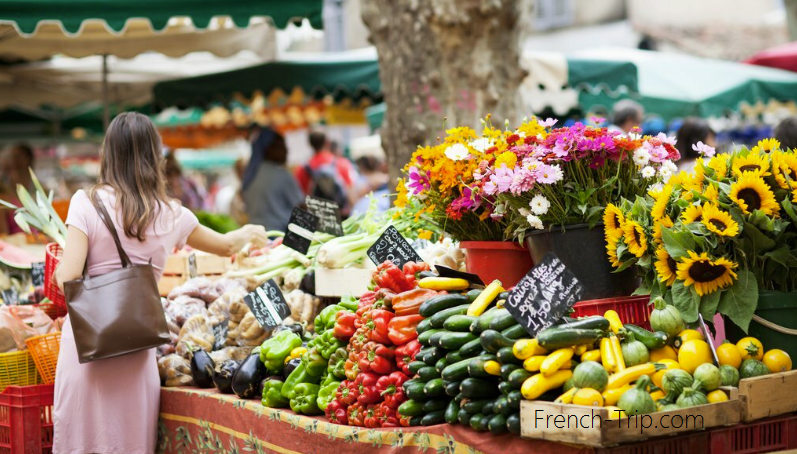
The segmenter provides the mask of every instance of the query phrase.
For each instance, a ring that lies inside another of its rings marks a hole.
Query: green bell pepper
[[[329,372],[328,368],[322,376],[321,380],[320,385],[322,388],[329,384],[333,382],[339,381],[335,376],[330,373],[329,374]]]
[[[314,318],[314,329],[317,334],[332,329],[336,320],[336,315],[338,311],[345,310],[342,306],[335,304],[326,307]]]
[[[300,383],[294,387],[295,396],[290,399],[290,406],[293,411],[299,414],[312,415],[316,415],[324,413],[320,409],[317,402],[318,394],[320,390],[319,386],[315,384],[305,383]]]
[[[342,380],[346,378],[345,375],[345,364],[347,359],[349,355],[345,347],[338,348],[330,357],[328,364],[328,369],[331,375],[338,379]]]
[[[352,312],[356,312],[359,307],[359,300],[352,296],[344,296],[338,305],[347,310]]]
[[[328,360],[331,356],[338,348],[346,346],[346,343],[335,338],[333,330],[328,330],[318,336],[308,343],[308,348],[316,348],[323,358]]]
[[[337,390],[341,382],[334,381],[318,389],[317,404],[322,411],[326,411],[328,404],[335,398]]]
[[[260,348],[260,358],[263,363],[270,373],[277,373],[282,372],[285,360],[293,349],[302,345],[302,340],[298,335],[289,330],[285,330],[279,332],[263,342]]]
[[[322,357],[317,347],[313,347],[302,355],[301,360],[305,367],[307,374],[314,377],[321,377],[327,369],[327,360]]]
[[[320,374],[317,378],[307,373],[306,364],[302,363],[296,367],[286,379],[281,391],[282,396],[288,399],[293,399],[295,396],[295,387],[300,384],[304,383],[317,384],[320,380]]]
[[[281,395],[281,391],[284,385],[283,381],[275,379],[269,379],[264,384],[262,396],[262,405],[271,408],[283,408],[289,406],[289,401]]]

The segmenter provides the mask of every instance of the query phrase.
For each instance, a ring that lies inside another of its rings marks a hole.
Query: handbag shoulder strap
[[[100,217],[112,235],[123,267],[127,267],[132,266],[132,263],[122,246],[115,227],[112,222],[109,214],[104,205],[98,196],[97,191],[94,191],[93,195],[92,202]]]

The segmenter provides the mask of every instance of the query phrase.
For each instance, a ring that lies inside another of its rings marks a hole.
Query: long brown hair
[[[155,219],[162,208],[169,206],[170,199],[166,195],[164,173],[164,159],[161,153],[161,139],[153,124],[147,116],[134,112],[128,112],[117,115],[110,125],[104,139],[101,151],[101,160],[98,184],[91,188],[89,196],[93,199],[94,192],[99,188],[107,185],[114,189],[116,197],[116,208],[122,212],[122,226],[127,237],[145,241],[145,230]]]

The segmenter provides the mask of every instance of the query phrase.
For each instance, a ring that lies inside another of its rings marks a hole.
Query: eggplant
[[[282,380],[283,380],[289,376],[293,370],[297,368],[301,363],[301,358],[293,358],[286,363],[284,367]]]
[[[251,399],[257,397],[257,393],[261,382],[266,376],[267,372],[265,365],[260,360],[259,353],[255,353],[247,357],[235,371],[232,378],[231,389],[239,398],[246,399]]]
[[[312,269],[306,273],[302,279],[299,288],[303,292],[311,295],[315,295],[315,274],[313,269]]]
[[[295,323],[288,325],[280,325],[275,328],[272,335],[282,331],[290,330],[296,334],[301,337],[304,335],[304,326],[299,323]]]
[[[190,371],[195,385],[201,388],[210,388],[214,386],[213,378],[214,376],[215,364],[211,357],[205,350],[200,349],[193,352],[192,358],[190,364]]]
[[[213,377],[213,382],[216,387],[221,393],[230,394],[232,393],[232,379],[236,370],[240,364],[238,361],[232,360],[227,360],[219,365],[215,370]]]

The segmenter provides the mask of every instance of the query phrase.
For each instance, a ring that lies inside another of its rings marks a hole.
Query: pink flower
[[[407,186],[412,192],[413,195],[417,195],[425,190],[430,188],[429,180],[427,175],[422,175],[417,167],[413,166],[409,168],[409,182]]]
[[[539,124],[545,128],[549,128],[554,126],[558,121],[557,119],[549,118],[546,119],[542,121],[538,121]]]
[[[553,184],[563,179],[563,173],[559,165],[549,165],[543,164],[538,168],[537,177],[537,182],[544,184]]]
[[[490,176],[490,180],[484,184],[484,189],[485,193],[492,195],[496,193],[502,193],[508,191],[513,180],[513,175],[514,173],[512,169],[508,169],[504,163],[501,167],[496,169],[494,174]]]
[[[697,144],[692,144],[692,149],[697,152],[702,156],[710,158],[715,155],[715,148],[703,143],[702,141],[698,141]]]
[[[530,190],[533,186],[535,182],[535,178],[533,172],[524,168],[520,168],[515,170],[510,189],[513,195],[519,195]]]

